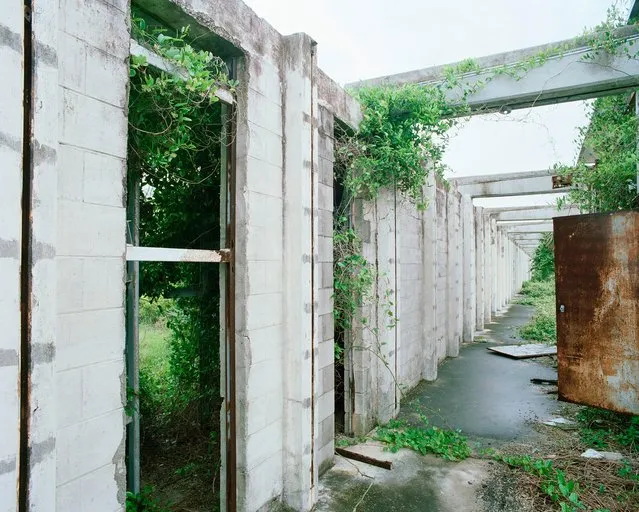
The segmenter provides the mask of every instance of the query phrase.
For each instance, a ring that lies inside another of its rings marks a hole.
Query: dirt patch
[[[520,483],[520,476],[510,469],[500,464],[490,462],[491,468],[489,472],[489,476],[483,484],[479,494],[483,504],[485,512],[537,512],[531,507],[530,499],[526,496],[522,496],[519,491]]]

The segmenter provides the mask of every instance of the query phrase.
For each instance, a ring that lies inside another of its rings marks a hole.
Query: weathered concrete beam
[[[510,225],[512,226],[501,224],[499,225],[501,229],[505,229],[508,234],[539,233],[547,233],[553,231],[553,226],[552,222],[545,222],[541,223],[538,223],[526,225],[527,224]]]
[[[544,234],[540,233],[507,233],[509,238],[514,241],[538,241],[543,239]]]
[[[334,114],[336,118],[345,123],[353,129],[357,129],[362,118],[361,104],[320,69],[316,76],[318,92],[318,103]]]
[[[639,37],[637,27],[627,26],[617,30],[616,36],[623,41],[614,56],[601,50],[592,59],[585,57],[593,54],[588,38],[582,37],[484,57],[475,61],[480,71],[466,74],[461,78],[459,86],[446,92],[448,98],[452,104],[461,104],[463,93],[476,87],[478,91],[468,96],[467,103],[474,112],[501,111],[573,101],[613,94],[635,89],[639,86],[639,60],[627,58],[626,51],[634,53],[633,45]],[[350,86],[358,88],[369,86],[411,84],[435,85],[442,82],[445,71],[463,63],[448,64],[357,82]],[[514,77],[504,74],[495,75],[495,70],[504,67],[516,72],[518,64],[524,63],[541,55],[557,53],[542,64]]]
[[[570,215],[574,215],[578,213],[575,208],[568,208],[560,210],[554,207],[546,206],[536,206],[532,207],[509,208],[499,209],[486,209],[485,213],[493,216],[498,221],[515,221],[538,220],[549,220],[555,217],[561,217]]]
[[[558,193],[570,191],[570,185],[565,178],[556,175],[554,169],[547,170],[489,175],[456,178],[448,181],[456,183],[460,192],[473,198],[492,197],[498,197]]]

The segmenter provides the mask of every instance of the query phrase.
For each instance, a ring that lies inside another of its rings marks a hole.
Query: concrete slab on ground
[[[423,456],[408,450],[401,450],[396,453],[384,452],[382,444],[370,441],[360,447],[369,456],[393,461],[393,470],[387,470],[337,456],[335,466],[320,480],[319,501],[314,510],[318,512],[456,512],[467,511],[480,512],[487,511],[518,512],[522,509],[510,496],[514,494],[512,490],[493,492],[492,473],[495,468],[491,461],[470,459],[460,462],[449,462],[431,455]],[[498,478],[499,486],[506,483],[504,479]],[[497,507],[494,503],[498,494],[500,502]]]

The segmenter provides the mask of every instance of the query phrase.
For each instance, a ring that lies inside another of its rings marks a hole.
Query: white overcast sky
[[[332,77],[341,84],[369,78],[458,61],[470,57],[478,57],[574,37],[604,20],[612,0],[393,0],[243,0],[283,34],[306,32],[317,41],[319,65]],[[573,163],[578,150],[575,141],[578,127],[586,123],[584,102],[516,111],[508,115],[494,114],[476,117],[453,132],[445,160],[450,169],[449,177],[545,169],[556,163]],[[537,196],[533,198],[504,198],[483,200],[478,203],[488,206],[549,203],[552,196]],[[618,0],[618,6],[626,11],[632,0]]]

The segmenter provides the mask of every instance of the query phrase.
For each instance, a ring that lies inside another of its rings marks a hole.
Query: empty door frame
[[[220,490],[223,510],[234,512],[236,508],[236,437],[234,320],[235,316],[234,298],[235,196],[235,143],[236,123],[235,100],[224,97],[221,103],[222,123],[220,181],[220,250],[209,250],[178,248],[139,247],[139,210],[140,184],[129,177],[128,182],[127,216],[128,222],[126,255],[127,267],[126,350],[127,376],[127,386],[131,393],[130,416],[127,423],[128,487],[133,492],[140,492],[140,433],[138,396],[139,384],[139,262],[145,261],[220,264],[220,361],[223,382],[220,386],[223,397],[221,448],[222,461]],[[235,73],[235,61],[231,67],[231,75]]]

